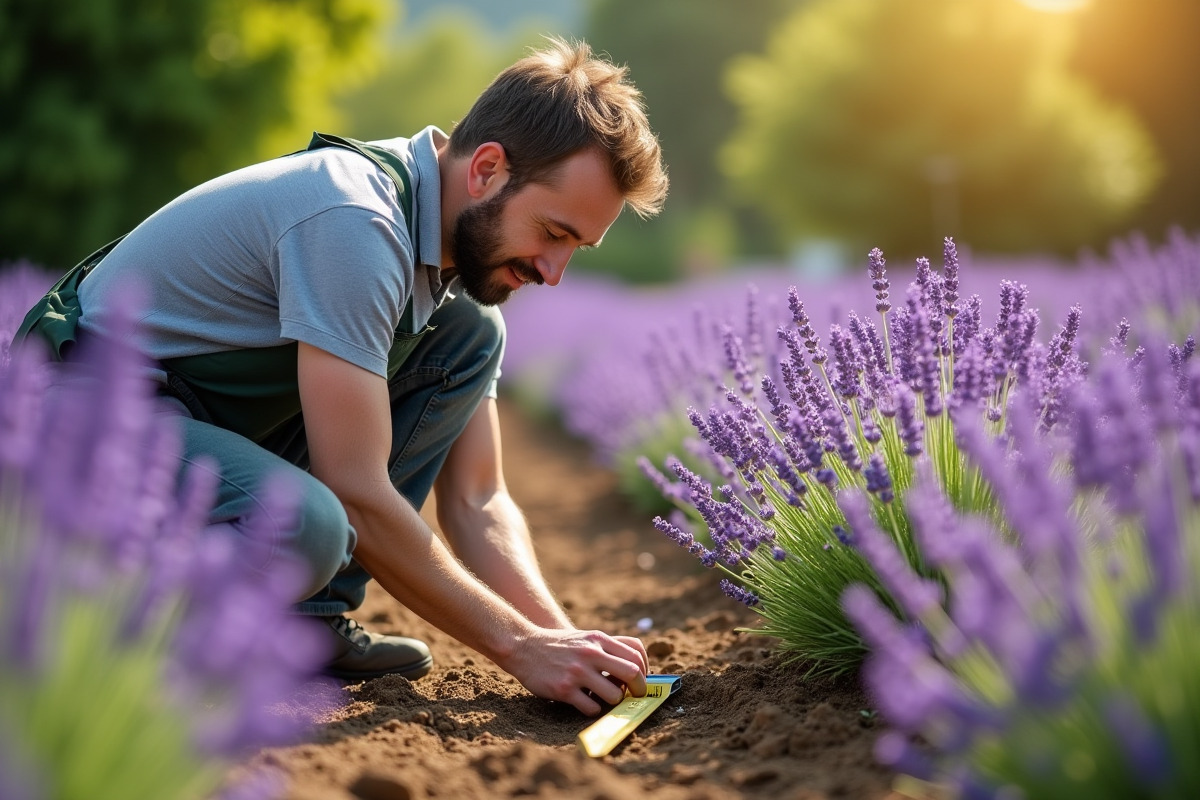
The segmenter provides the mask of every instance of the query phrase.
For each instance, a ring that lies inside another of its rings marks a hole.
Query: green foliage
[[[1149,128],[1165,163],[1163,180],[1135,221],[1141,228],[1154,235],[1172,225],[1194,228],[1200,225],[1200,149],[1195,146],[1200,137],[1200,103],[1196,103],[1196,76],[1200,74],[1200,48],[1195,47],[1200,26],[1200,4],[1190,0],[1093,0],[1081,14],[1078,44],[1070,63],[1076,72],[1093,82],[1105,95],[1132,107]]]
[[[734,105],[721,91],[722,71],[731,57],[760,50],[769,29],[795,4],[794,0],[748,0],[734,4],[720,0],[662,0],[650,4],[636,0],[598,0],[591,8],[586,28],[587,39],[597,51],[609,54],[616,63],[628,65],[632,79],[644,95],[652,127],[658,132],[671,179],[671,194],[661,216],[647,226],[624,225],[612,231],[613,242],[579,261],[582,267],[648,282],[677,277],[708,261],[724,261],[732,252],[768,252],[776,248],[770,236],[764,236],[757,209],[736,203],[727,191],[725,178],[717,168],[716,152],[735,124]],[[717,219],[724,233],[714,240],[704,234]]]
[[[98,796],[162,798],[166,800],[206,797],[219,787],[228,764],[202,755],[194,744],[187,710],[162,692],[174,615],[160,612],[152,626],[134,640],[119,629],[138,594],[131,581],[114,581],[111,587],[98,594],[63,593],[54,608],[53,629],[39,632],[54,649],[33,680],[13,663],[0,663],[0,727],[22,733],[16,759],[36,775],[53,767],[54,798],[81,800]],[[6,502],[0,505],[0,549],[14,564],[17,547],[31,538],[20,533],[32,523],[15,512],[16,503]],[[0,613],[10,618],[17,613],[3,602],[17,599],[0,592]]]
[[[865,250],[868,242],[895,254],[920,254],[951,234],[979,249],[1000,252],[1043,250],[1067,252],[1110,236],[1145,198],[1159,176],[1154,147],[1143,127],[1128,111],[1109,104],[1063,67],[1071,37],[1066,22],[1007,0],[912,0],[903,4],[878,0],[816,0],[793,14],[773,34],[763,55],[739,59],[728,72],[728,90],[740,109],[738,128],[723,150],[723,165],[746,199],[770,214],[785,237],[828,236]]]
[[[445,14],[430,22],[419,38],[402,38],[392,48],[383,67],[370,82],[340,98],[339,105],[347,120],[347,135],[365,139],[379,139],[411,135],[431,124],[449,132],[498,72],[524,54],[526,45],[537,45],[542,42],[534,35],[516,37],[512,41],[496,42],[491,40],[475,18],[465,13]]]
[[[694,471],[712,477],[713,470],[689,455],[685,442],[696,438],[695,431],[684,417],[676,413],[666,412],[646,420],[635,430],[629,431],[629,443],[614,454],[613,466],[621,493],[637,510],[648,513],[666,514],[675,506],[665,498],[659,489],[644,473],[641,464],[646,461],[653,465],[663,464],[670,458],[677,458]]]
[[[0,180],[7,190],[0,199],[0,258],[26,258],[56,268],[67,267],[103,243],[123,233],[164,202],[193,185],[232,168],[303,147],[313,128],[336,126],[338,120],[328,99],[333,90],[362,79],[373,66],[376,33],[386,18],[387,0],[93,0],[85,4],[60,0],[18,0],[0,7],[0,91],[8,121],[0,135]]]
[[[736,576],[760,596],[763,625],[757,632],[778,638],[780,651],[807,663],[813,673],[839,674],[858,669],[868,649],[841,606],[845,588],[856,583],[866,584],[894,604],[876,571],[858,549],[839,540],[835,531],[850,528],[837,497],[843,491],[865,490],[864,476],[830,453],[828,463],[838,477],[836,490],[811,480],[803,509],[789,505],[782,495],[768,486],[767,493],[777,514],[768,524],[788,557],[778,561],[766,547],[752,552],[747,568]],[[917,479],[915,461],[905,454],[895,418],[876,418],[882,438],[874,446],[865,439],[860,425],[851,429],[859,451],[881,453],[891,476],[896,498],[886,503],[870,495],[871,516],[916,572],[939,582],[941,577],[924,566],[904,504],[904,496]],[[954,443],[954,425],[945,414],[926,418],[925,442],[932,474],[956,510],[987,517],[994,525],[1002,524],[995,498],[975,467]]]

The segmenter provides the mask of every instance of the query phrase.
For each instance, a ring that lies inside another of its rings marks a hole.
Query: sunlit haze
[[[1061,13],[1079,10],[1088,5],[1091,0],[1017,0],[1024,5],[1037,10],[1055,13]]]

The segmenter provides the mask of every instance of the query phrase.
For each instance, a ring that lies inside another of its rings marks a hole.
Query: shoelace
[[[344,616],[334,617],[332,625],[334,629],[347,638],[353,640],[355,634],[361,632],[365,634],[365,629],[359,624],[357,620]]]

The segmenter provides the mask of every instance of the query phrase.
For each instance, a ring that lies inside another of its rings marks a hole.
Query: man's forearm
[[[455,553],[468,569],[533,623],[544,627],[559,628],[574,627],[546,584],[538,565],[527,523],[522,513],[508,493],[499,491],[483,505],[475,506],[468,503],[446,503],[438,507],[439,522]]]
[[[500,664],[505,663],[522,639],[531,635],[538,622],[527,619],[523,613],[515,613],[504,597],[475,578],[461,565],[410,505],[387,485],[372,501],[346,504],[349,516],[359,535],[354,557],[386,591],[420,616]]]

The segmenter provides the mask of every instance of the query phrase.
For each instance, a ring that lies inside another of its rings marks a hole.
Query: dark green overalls
[[[168,377],[163,392],[180,399],[195,419],[210,422],[258,442],[300,412],[296,342],[273,347],[235,350],[168,359],[161,364]],[[62,277],[28,313],[14,337],[14,344],[34,335],[47,343],[52,360],[67,361],[79,335],[78,322],[81,315],[77,287],[122,239],[117,239],[96,251]],[[404,211],[414,248],[417,253],[416,229],[413,222],[411,173],[401,159],[384,148],[350,139],[315,132],[306,151],[329,147],[347,148],[372,160],[394,181],[397,199]],[[413,332],[413,303],[410,295],[388,355],[387,376],[390,381],[427,331]]]

